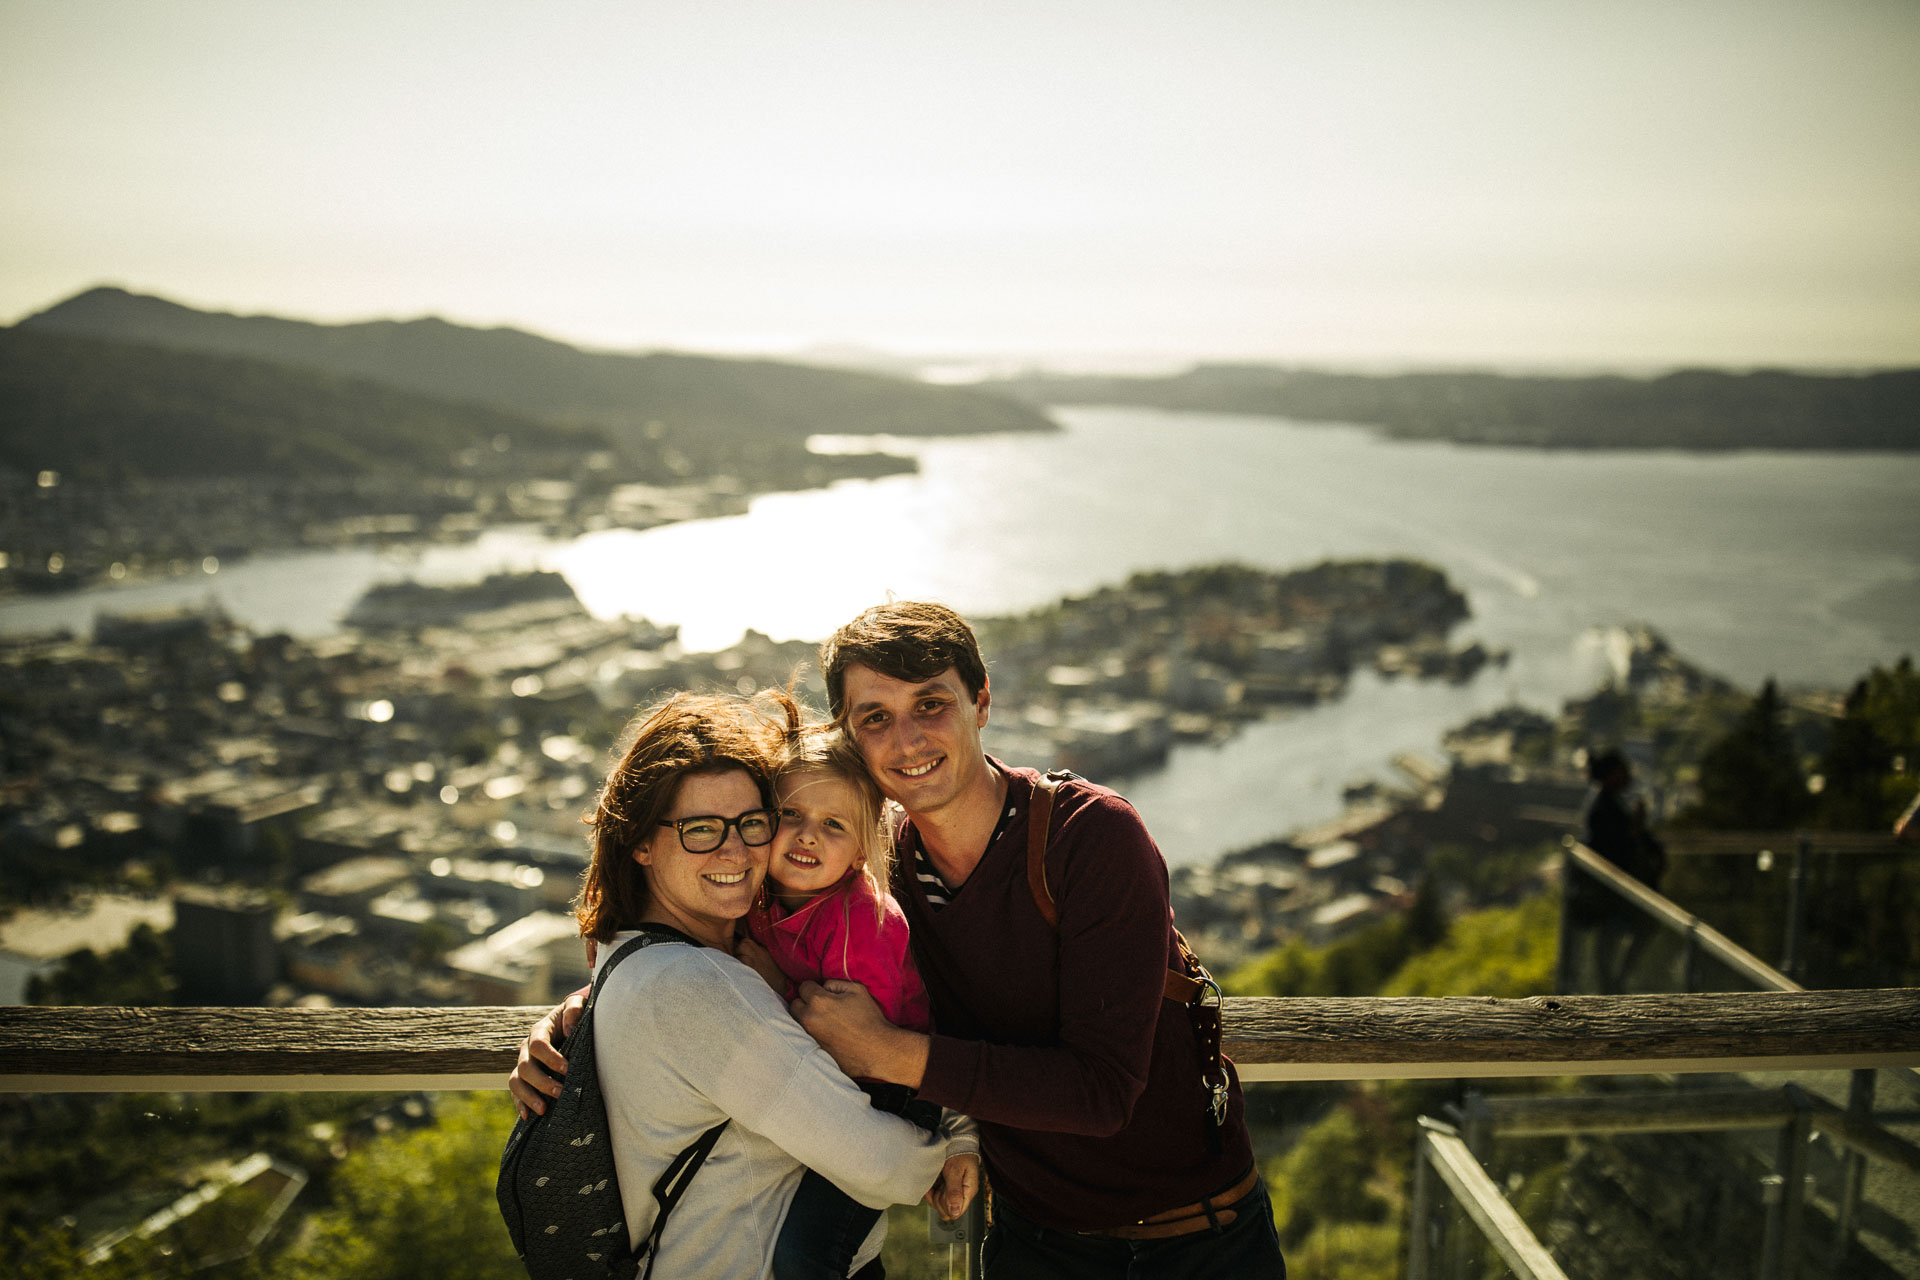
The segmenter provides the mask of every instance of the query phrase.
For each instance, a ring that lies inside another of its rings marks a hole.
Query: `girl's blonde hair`
[[[776,794],[779,780],[801,773],[822,773],[845,784],[855,798],[854,833],[862,855],[859,869],[877,899],[886,892],[894,857],[892,822],[886,800],[854,745],[832,724],[790,724],[786,737],[786,751],[776,774]]]

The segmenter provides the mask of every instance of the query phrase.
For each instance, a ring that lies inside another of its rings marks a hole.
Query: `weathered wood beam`
[[[349,1009],[0,1007],[0,1091],[273,1091],[501,1087],[527,1029],[542,1011],[531,1006]]]
[[[1920,988],[1888,990],[1599,996],[1308,999],[1228,1001],[1227,1040],[1244,1079],[1454,1078],[1527,1075],[1641,1074],[1904,1066],[1920,1062]]]
[[[1625,996],[1229,999],[1225,1007],[1224,1047],[1246,1081],[1627,1074],[1920,1066],[1920,989],[1893,990]],[[76,1091],[499,1088],[526,1030],[542,1009],[510,1007],[341,1009],[0,1007],[0,1091]]]

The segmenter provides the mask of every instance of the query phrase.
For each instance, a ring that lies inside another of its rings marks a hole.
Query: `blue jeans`
[[[819,1173],[806,1170],[788,1211],[776,1243],[772,1269],[772,1280],[845,1280],[854,1255],[883,1212],[860,1204]],[[912,1091],[899,1085],[862,1083],[875,1108],[901,1115],[930,1132],[937,1131],[941,1117],[939,1106],[914,1097]],[[877,1259],[859,1272],[856,1280],[884,1280],[884,1270]]]
[[[1132,1241],[1109,1236],[1044,1228],[1029,1221],[1000,1196],[992,1203],[992,1220],[981,1254],[987,1280],[1284,1280],[1286,1270],[1265,1185],[1258,1182],[1246,1196],[1229,1206],[1237,1218],[1226,1226],[1161,1240]]]
[[[805,1172],[789,1208],[776,1243],[772,1268],[772,1280],[845,1280],[854,1255],[883,1212],[858,1203],[821,1174],[810,1169]],[[878,1265],[877,1261],[860,1274],[864,1277]]]

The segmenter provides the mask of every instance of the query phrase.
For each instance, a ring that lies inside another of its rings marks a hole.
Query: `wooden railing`
[[[1510,1000],[1479,998],[1230,999],[1225,1004],[1224,1046],[1247,1081],[1578,1075],[1797,1070],[1920,1066],[1920,989],[1643,996],[1563,996]],[[333,1009],[0,1007],[0,1092],[386,1090],[499,1088],[539,1007]],[[1536,1280],[1565,1279],[1487,1175],[1468,1136],[1423,1118],[1414,1223],[1425,1223],[1435,1199],[1434,1172],[1517,1275]],[[1672,1121],[1655,1102],[1626,1109],[1603,1102],[1551,1099],[1500,1111],[1485,1128],[1527,1133],[1571,1125],[1601,1129]],[[1832,1130],[1859,1151],[1911,1167],[1919,1158],[1906,1143],[1847,1113],[1792,1101],[1799,1153],[1809,1123]],[[1797,1202],[1777,1207],[1770,1220],[1768,1258],[1788,1257],[1798,1222]],[[1728,1106],[1722,1124],[1779,1123],[1780,1101],[1767,1095]],[[1411,1232],[1410,1278],[1429,1276],[1426,1231]],[[974,1219],[958,1267],[977,1277],[979,1223]]]
[[[1685,995],[1402,998],[1237,998],[1225,1002],[1224,1046],[1245,1080],[1320,1080],[1722,1072],[1920,1066],[1920,988],[1858,991],[1777,991]],[[0,1092],[468,1089],[501,1087],[526,1029],[543,1010],[531,1007],[333,1009],[0,1007]]]

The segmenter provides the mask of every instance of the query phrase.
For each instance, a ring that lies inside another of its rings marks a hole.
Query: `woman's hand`
[[[775,962],[770,952],[754,940],[743,936],[736,943],[736,957],[751,968],[768,983],[773,990],[784,998],[788,987],[788,980]]]
[[[976,1154],[968,1153],[948,1158],[938,1179],[925,1198],[944,1221],[952,1221],[964,1213],[979,1189],[981,1178],[981,1158]]]
[[[507,1082],[519,1115],[524,1118],[529,1114],[544,1114],[547,1097],[559,1097],[567,1062],[558,1047],[578,1022],[585,1006],[587,989],[583,988],[569,996],[534,1025],[519,1052],[515,1066]]]

